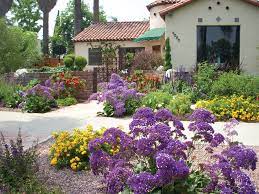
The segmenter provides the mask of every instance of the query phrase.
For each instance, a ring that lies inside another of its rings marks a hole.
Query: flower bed
[[[135,88],[135,84],[133,83],[129,83],[123,80],[120,76],[116,74],[112,74],[110,81],[107,83],[100,84],[99,87],[101,91],[97,93],[92,95],[89,99],[92,100],[97,100],[100,102],[104,102],[104,105],[103,112],[99,114],[107,116],[112,117],[112,116],[119,117],[127,115],[132,115],[135,111],[140,105],[140,99],[142,98],[142,94],[137,92]]]
[[[255,193],[255,187],[250,178],[245,172],[249,170],[254,171],[256,167],[257,158],[256,153],[252,150],[243,146],[242,144],[234,143],[231,139],[233,132],[230,125],[225,129],[229,137],[225,139],[223,135],[215,132],[211,125],[215,121],[215,117],[208,111],[201,109],[194,111],[190,118],[193,122],[188,127],[193,134],[191,141],[186,140],[183,124],[172,115],[170,111],[163,109],[155,113],[149,108],[142,108],[137,111],[129,127],[130,131],[129,135],[117,128],[111,128],[106,131],[101,138],[97,138],[89,143],[89,150],[91,154],[90,161],[91,168],[94,174],[102,174],[106,180],[107,188],[107,193],[132,192],[139,194],[150,193],[198,193],[202,192],[211,193]],[[192,154],[201,145],[205,146],[206,154],[208,158],[207,162],[196,161]],[[215,149],[225,142],[229,145],[221,152],[217,153]],[[109,145],[115,152],[111,152],[103,148]],[[171,121],[173,126],[168,125]]]
[[[141,92],[142,93],[148,93],[154,91],[156,91],[161,85],[162,79],[158,75],[154,74],[145,75],[142,71],[135,71],[134,74],[127,78],[129,79],[126,79],[130,82],[132,82],[136,83],[136,87],[137,91]]]
[[[204,101],[200,101],[196,103],[197,108],[205,108],[213,112],[214,113],[218,120],[227,120],[231,118],[235,118],[239,120],[246,121],[258,122],[259,120],[259,102],[254,100],[251,98],[246,98],[242,96],[238,97],[239,96],[233,96],[231,97],[220,97],[210,100]]]
[[[77,77],[73,76],[68,73],[61,73],[55,75],[51,77],[42,85],[38,80],[33,80],[25,87],[20,86],[6,92],[10,95],[3,95],[3,106],[10,108],[18,108],[30,113],[44,113],[58,107],[58,103],[63,106],[70,105],[77,103],[77,101],[75,98],[78,92],[84,89],[86,83]]]
[[[50,150],[50,154],[51,164],[59,169],[61,168],[68,167],[75,171],[81,170],[86,168],[89,167],[89,152],[87,148],[88,144],[91,140],[101,136],[105,130],[105,128],[103,128],[98,131],[93,132],[93,127],[89,125],[88,125],[85,130],[74,129],[73,133],[69,133],[68,131],[65,131],[53,134],[54,142],[51,147]]]

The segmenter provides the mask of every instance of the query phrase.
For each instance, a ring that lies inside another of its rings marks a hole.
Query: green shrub
[[[4,105],[5,106],[11,108],[17,108],[17,106],[21,103],[22,99],[20,93],[21,86],[16,85],[12,84],[9,84],[4,81],[0,79],[0,102],[2,101]]]
[[[48,100],[45,98],[40,96],[34,95],[30,96],[29,96],[25,99],[25,103],[23,107],[23,111],[25,111],[31,113],[45,113],[51,110],[51,108],[56,106],[56,102],[53,100]]]
[[[171,56],[171,49],[170,42],[170,38],[168,38],[166,39],[165,48],[165,55],[164,70],[166,71],[170,69],[172,69]]]
[[[36,146],[32,146],[30,149],[24,150],[23,143],[20,130],[16,141],[11,140],[10,143],[7,143],[2,133],[0,139],[0,191],[4,191],[4,193],[39,193],[43,194],[60,193],[57,191],[50,191],[44,188],[43,184],[39,182],[36,175],[38,167],[37,161]]]
[[[173,114],[179,116],[183,116],[191,112],[191,105],[192,105],[191,101],[190,96],[183,94],[179,94],[172,97],[174,98],[170,101],[170,102],[168,106],[166,106]]]
[[[64,59],[65,68],[66,67],[70,69],[72,69],[74,65],[74,62],[72,58],[66,56]]]
[[[87,61],[85,57],[80,56],[76,56],[75,61],[75,69],[80,70],[78,71],[82,71],[87,64]]]
[[[75,98],[71,97],[69,97],[62,99],[58,99],[57,101],[57,105],[60,107],[69,106],[77,104],[77,100]]]
[[[194,77],[196,85],[196,91],[197,98],[207,98],[211,90],[212,85],[216,78],[216,71],[214,66],[206,63],[203,63],[198,65],[198,69],[197,73]]]
[[[142,103],[143,106],[153,108],[151,109],[155,110],[162,108],[165,108],[170,102],[173,98],[173,97],[174,96],[169,93],[158,91],[154,92],[152,92],[148,94],[143,98]]]
[[[133,115],[137,109],[141,106],[141,102],[138,100],[136,100],[132,98],[130,99],[129,99],[125,102],[126,114],[127,115]]]
[[[73,61],[74,62],[76,57],[75,56],[74,54],[69,54],[64,57],[71,58]]]
[[[246,97],[252,96],[250,97],[256,98],[259,93],[259,76],[239,75],[235,73],[225,73],[220,76],[219,76],[218,80],[214,81],[210,93],[211,97],[220,96],[229,96],[236,95],[240,96],[242,95]]]

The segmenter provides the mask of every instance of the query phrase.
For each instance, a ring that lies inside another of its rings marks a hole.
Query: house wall
[[[101,42],[76,42],[75,44],[74,42],[75,50],[75,55],[77,56],[81,56],[85,57],[89,62],[89,49],[92,48],[97,48],[101,46]],[[140,43],[136,43],[132,41],[114,41],[109,43],[113,43],[115,45],[122,47],[145,47],[144,45]],[[88,66],[88,69],[92,69],[97,66]]]
[[[150,29],[159,28],[164,28],[165,26],[165,22],[162,18],[159,13],[161,11],[167,7],[169,6],[167,5],[159,5],[161,6],[156,6],[150,9]]]
[[[217,6],[217,1],[213,0],[199,0],[176,10],[166,15],[165,19],[166,23],[166,36],[170,37],[172,50],[172,63],[174,68],[181,66],[181,65],[185,67],[189,70],[193,68],[196,64],[197,58],[197,25],[240,25],[240,62],[242,63],[242,67],[245,72],[252,74],[259,74],[259,8],[243,1],[239,0],[219,0],[221,4]],[[219,23],[215,20],[218,16],[222,19]],[[239,17],[239,23],[236,23],[233,19]],[[197,18],[203,18],[203,22],[199,23]],[[226,6],[229,6],[230,10],[226,10]],[[211,5],[212,10],[207,9]],[[180,39],[178,41],[176,37]]]

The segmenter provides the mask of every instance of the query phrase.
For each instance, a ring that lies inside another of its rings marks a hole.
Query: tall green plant
[[[42,26],[38,23],[42,18],[37,1],[38,0],[14,0],[14,2],[11,10],[12,16],[11,20],[25,31],[30,31],[38,33],[40,30]]]
[[[35,33],[31,32],[25,32],[21,29],[17,27],[11,27],[6,25],[4,20],[0,20],[0,56],[0,73],[5,73],[14,71],[22,67],[29,67],[38,62],[40,58],[40,52],[37,40],[37,36]]]
[[[164,70],[166,71],[172,68],[171,57],[171,49],[170,42],[170,38],[168,38],[166,39],[165,48],[165,59]]]

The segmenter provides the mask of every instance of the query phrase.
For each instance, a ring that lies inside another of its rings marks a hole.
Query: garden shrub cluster
[[[195,110],[190,117],[191,122],[188,128],[193,135],[190,141],[186,139],[185,130],[182,123],[174,117],[170,111],[166,109],[161,109],[155,113],[149,108],[141,108],[133,115],[133,121],[129,124],[130,133],[128,134],[117,128],[111,128],[106,130],[101,138],[94,139],[89,144],[88,148],[91,154],[90,159],[90,165],[92,170],[95,175],[103,175],[107,186],[107,193],[114,194],[122,192],[127,193],[143,194],[150,193],[255,193],[255,186],[247,174],[247,171],[255,171],[258,159],[256,153],[251,149],[247,148],[241,144],[231,141],[233,132],[231,127],[234,123],[230,123],[225,130],[228,135],[226,138],[221,134],[215,132],[211,124],[215,122],[215,116],[208,111],[201,109]],[[198,149],[199,145],[204,145],[204,161],[195,159],[193,153]],[[216,151],[218,147],[225,143],[228,143],[221,152]],[[112,153],[106,150],[107,145],[117,151]],[[173,126],[169,125],[171,121]]]
[[[249,121],[258,122],[259,120],[259,101],[252,100],[254,99],[252,98],[246,98],[243,96],[233,96],[231,97],[218,97],[211,100],[199,101],[196,103],[197,108],[205,108],[213,112],[213,113],[217,118],[219,120],[224,121],[233,118],[244,121]]]
[[[41,182],[37,178],[36,173],[38,168],[37,159],[36,146],[31,147],[30,149],[24,150],[22,140],[20,131],[16,141],[11,140],[10,143],[7,143],[2,133],[1,135],[0,144],[0,193],[40,193],[44,194],[51,193],[59,193],[55,191],[51,191],[45,188]]]
[[[76,129],[74,129],[73,133],[69,133],[68,131],[64,131],[56,133],[53,134],[54,139],[55,143],[51,146],[50,153],[51,164],[59,169],[61,168],[70,167],[72,170],[77,171],[85,169],[89,167],[89,160],[90,154],[88,149],[88,145],[90,141],[101,136],[106,129],[104,128],[103,128],[98,131],[93,131],[93,127],[89,125],[84,130]]]
[[[87,61],[85,57],[80,56],[76,56],[72,54],[71,54],[64,56],[64,63],[66,68],[71,70],[82,71],[87,64]]]
[[[191,112],[191,100],[189,96],[182,93],[181,93],[174,95],[171,94],[167,92],[159,91],[155,91],[157,92],[152,92],[146,95],[142,100],[142,104],[144,107],[148,107],[153,109],[155,111],[159,110],[161,108],[166,108],[170,110],[174,115],[179,116],[184,116]]]
[[[162,66],[164,65],[164,61],[161,55],[159,54],[155,54],[151,52],[143,51],[142,52],[136,53],[132,63],[132,65],[130,69],[134,72],[136,70],[155,70],[157,67]]]
[[[72,105],[77,103],[77,100],[75,98],[79,92],[85,88],[85,82],[78,77],[73,76],[67,72],[65,73],[61,73],[55,74],[46,80],[44,84],[41,83],[37,80],[32,80],[27,86],[23,87],[19,86],[15,86],[11,87],[12,86],[1,81],[0,86],[3,90],[1,93],[3,105],[10,108],[19,108],[26,112],[33,113],[44,113],[50,111],[50,110],[59,106],[67,106]]]
[[[134,71],[133,75],[132,75],[129,77],[127,79],[128,82],[134,82],[136,84],[136,88],[139,92],[143,93],[147,93],[152,91],[156,91],[161,85],[161,78],[157,75],[144,75],[143,71]]]
[[[112,116],[119,117],[127,115],[130,115],[135,112],[136,109],[140,107],[140,102],[143,95],[142,94],[137,92],[138,91],[134,88],[136,87],[134,83],[127,83],[129,82],[123,80],[120,76],[116,74],[112,74],[111,77],[110,81],[107,83],[102,83],[99,87],[101,91],[97,93],[92,95],[89,99],[92,100],[97,100],[100,102],[104,102],[104,104],[103,113],[99,113],[110,117]]]
[[[216,81],[214,81],[211,87],[210,95],[211,97],[220,96],[230,96],[235,95],[248,97],[252,97],[255,99],[259,93],[259,78],[258,76],[240,75],[231,72],[229,73],[224,73],[221,75],[219,77]]]

